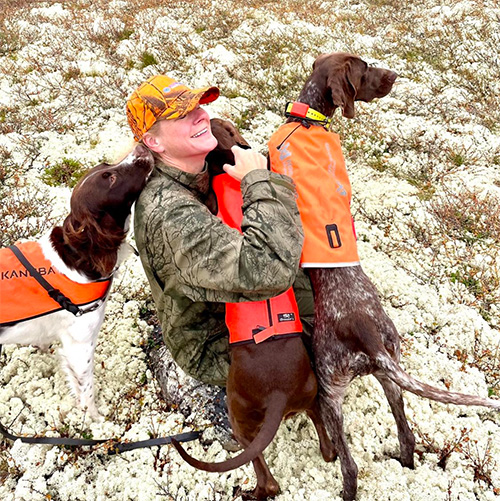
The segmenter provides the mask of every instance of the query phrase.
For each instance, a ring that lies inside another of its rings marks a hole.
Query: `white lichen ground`
[[[280,109],[296,95],[316,55],[322,52],[345,51],[357,53],[369,62],[396,70],[401,76],[389,98],[358,107],[358,117],[350,123],[337,119],[352,180],[362,266],[379,288],[385,307],[401,333],[404,368],[421,380],[460,391],[498,398],[499,346],[498,236],[488,235],[467,244],[434,216],[433,205],[448,200],[498,200],[500,190],[499,79],[500,10],[497,2],[450,1],[446,7],[439,2],[341,1],[233,2],[229,1],[155,2],[148,0],[117,0],[110,2],[18,2],[1,14],[0,41],[0,149],[3,165],[16,165],[28,184],[6,195],[23,198],[35,192],[54,199],[43,214],[62,220],[68,209],[69,189],[45,186],[39,177],[47,167],[68,158],[90,166],[104,159],[118,159],[130,146],[130,137],[124,114],[125,97],[150,74],[169,73],[192,85],[218,84],[224,96],[208,108],[212,116],[228,117],[237,123],[253,146],[264,151],[266,140],[281,122]],[[137,258],[129,259],[114,286],[96,354],[97,403],[107,420],[93,424],[73,405],[57,363],[56,350],[44,354],[31,347],[6,347],[1,359],[0,421],[20,434],[114,437],[136,440],[179,433],[205,423],[185,423],[181,414],[166,410],[145,360],[144,348],[150,328],[142,318],[148,303],[148,286]],[[353,381],[345,401],[345,430],[359,470],[359,500],[496,500],[500,486],[500,417],[488,410],[440,405],[405,393],[408,419],[417,436],[416,469],[405,469],[393,458],[399,452],[395,425],[382,391],[372,378]],[[169,447],[139,450],[109,457],[104,449],[70,451],[56,447],[4,442],[0,449],[0,498],[6,500],[232,500],[235,487],[251,488],[255,481],[252,465],[221,475],[194,471]],[[279,500],[340,500],[342,482],[339,465],[322,462],[314,429],[304,416],[299,416],[283,424],[265,456],[282,489]],[[463,277],[471,265],[494,285],[478,300]],[[228,455],[216,442],[206,451],[195,441],[188,448],[196,456],[220,461]],[[451,444],[457,445],[444,470],[438,464],[438,452]],[[31,221],[4,214],[9,226],[25,229]]]

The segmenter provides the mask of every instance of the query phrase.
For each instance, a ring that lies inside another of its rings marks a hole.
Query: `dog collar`
[[[309,122],[315,122],[328,128],[331,122],[331,118],[329,118],[324,115],[316,110],[312,109],[309,105],[299,102],[287,102],[285,109],[285,115],[288,119],[288,117],[300,118],[305,120]]]

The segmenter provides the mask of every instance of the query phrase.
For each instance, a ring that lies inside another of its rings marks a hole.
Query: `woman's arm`
[[[194,301],[237,302],[247,300],[260,300],[281,293],[293,284],[298,268],[302,248],[303,234],[295,198],[295,188],[290,178],[257,168],[244,175],[241,185],[243,204],[242,234],[224,224],[195,199],[187,197],[169,201],[168,215],[164,217],[162,230],[165,245],[170,249],[176,273],[176,289]]]

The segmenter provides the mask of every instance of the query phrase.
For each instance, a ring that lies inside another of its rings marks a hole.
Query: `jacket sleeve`
[[[290,178],[264,170],[255,170],[246,175],[241,184],[243,207],[242,233],[225,225],[194,197],[183,197],[177,200],[171,200],[168,216],[163,219],[163,237],[165,246],[170,249],[176,273],[176,289],[194,301],[233,302],[264,299],[282,292],[293,284],[298,268],[303,240],[303,232],[295,199],[296,195],[295,188]]]

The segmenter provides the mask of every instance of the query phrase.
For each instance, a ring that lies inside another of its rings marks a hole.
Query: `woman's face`
[[[206,155],[217,146],[217,141],[211,132],[209,114],[199,106],[182,118],[169,120],[164,120],[160,121],[154,131],[154,136],[157,144],[153,147],[148,144],[152,150],[159,153],[163,161],[167,164],[178,168],[187,172],[195,173],[200,172],[203,168]]]

